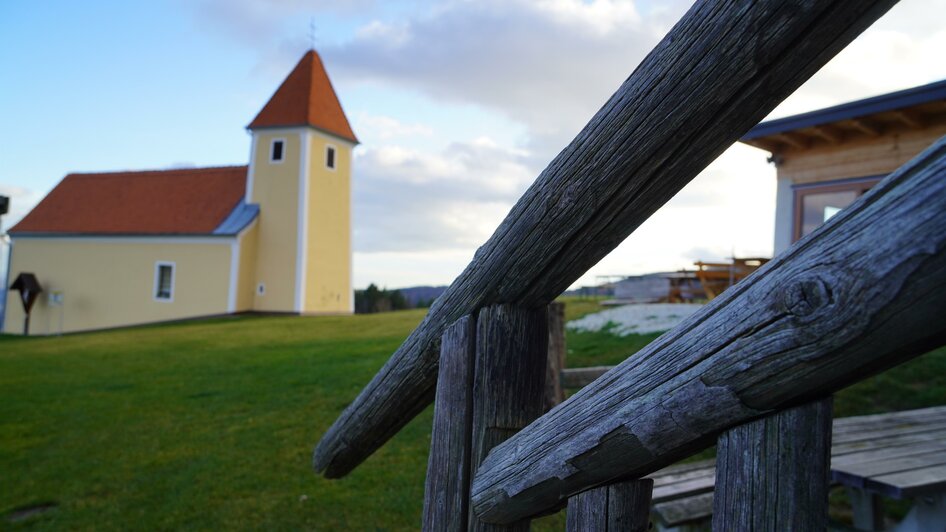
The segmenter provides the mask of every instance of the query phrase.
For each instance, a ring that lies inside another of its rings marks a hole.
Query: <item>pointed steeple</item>
[[[247,129],[274,127],[311,126],[353,142],[358,142],[352,130],[317,52],[309,50],[303,57],[250,124]]]

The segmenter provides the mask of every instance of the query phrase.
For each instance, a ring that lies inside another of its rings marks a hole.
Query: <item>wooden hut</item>
[[[783,118],[760,123],[740,139],[744,143],[769,151],[772,155],[769,160],[777,167],[777,196],[774,251],[777,255],[822,224],[837,212],[851,203],[875,184],[946,134],[946,80],[938,82]]]

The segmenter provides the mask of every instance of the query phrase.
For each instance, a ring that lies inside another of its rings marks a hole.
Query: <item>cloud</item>
[[[307,45],[302,31],[288,31],[306,13],[327,20],[344,20],[358,28],[348,40],[319,46],[340,85],[363,83],[412,90],[436,101],[477,105],[505,116],[528,128],[526,143],[540,166],[565,146],[687,9],[691,2],[674,0],[653,3],[613,0],[453,0],[381,9],[375,0],[203,0],[197,4],[198,16],[210,25],[261,51],[256,71],[279,79]],[[946,77],[946,64],[941,59],[946,43],[946,29],[931,13],[946,12],[946,0],[905,0],[897,5],[774,112],[773,116],[784,116],[907,87]]]
[[[524,162],[528,155],[524,151],[501,147],[488,138],[480,138],[472,142],[451,144],[439,153],[430,153],[393,146],[361,149],[356,152],[354,189],[355,221],[355,250],[361,252],[400,251],[467,250],[480,245],[492,232],[518,197],[536,176]]]
[[[529,127],[532,145],[547,159],[572,138],[662,36],[660,25],[642,18],[632,2],[561,0],[535,2],[530,0],[484,0],[446,3],[425,15],[390,22],[374,21],[362,27],[351,41],[322,50],[330,58],[338,75],[351,81],[392,85],[410,89],[443,101],[475,104],[498,112]],[[675,10],[682,14],[682,5]]]
[[[349,89],[360,86],[419,94],[434,104],[469,106],[500,115],[523,128],[521,149],[499,145],[488,136],[471,143],[443,138],[435,125],[392,111],[397,117],[354,114],[362,139],[372,139],[358,151],[355,172],[355,246],[360,255],[413,252],[428,257],[447,250],[463,255],[485,241],[519,195],[554,155],[566,145],[689,7],[689,1],[641,2],[606,0],[454,0],[399,9],[368,11],[366,3],[342,13],[344,2],[307,4],[350,19],[358,29],[348,38],[320,47],[338,88]],[[764,254],[771,251],[775,174],[762,152],[738,145],[729,150],[591,272],[632,273],[686,266],[705,252],[716,256]],[[946,49],[946,30],[934,13],[946,12],[946,0],[904,0],[790,97],[772,115],[785,116],[946,78],[942,50]],[[302,35],[283,35],[284,18],[302,14],[301,0],[275,2],[256,20],[262,0],[237,0],[233,11],[215,22],[229,26],[231,34],[260,43],[263,64],[281,76],[299,57]],[[223,0],[205,0],[204,5],[223,9]],[[409,148],[396,143],[407,137],[413,138]],[[429,147],[416,140],[430,137]]]
[[[389,141],[393,139],[401,139],[414,136],[429,137],[433,136],[433,128],[427,124],[417,123],[404,123],[394,118],[381,115],[373,115],[366,113],[360,113],[353,120],[356,130],[369,132],[372,137],[382,141]]]
[[[500,113],[526,126],[528,153],[513,158],[519,172],[533,176],[565,145],[684,11],[684,4],[672,4],[658,12],[639,13],[631,3],[562,1],[558,2],[452,2],[424,16],[368,24],[349,42],[326,50],[338,75],[350,81],[415,90],[439,102],[471,103]],[[708,168],[594,270],[598,272],[631,273],[691,266],[695,259],[771,254],[775,173],[758,150],[737,144]],[[946,64],[937,59],[944,48],[944,30],[925,21],[918,2],[904,2],[845,50],[778,110],[782,114],[802,112],[946,77]],[[445,225],[445,212],[470,212],[488,204],[489,220],[517,199],[497,195],[478,203],[464,197],[457,184],[431,183],[417,176],[470,171],[461,164],[444,173],[448,152],[431,159],[404,161],[393,167],[403,172],[419,164],[431,172],[413,175],[411,195],[434,194],[442,211],[422,220],[416,213],[409,214],[414,231],[404,248],[450,242],[454,246],[479,245],[494,228],[462,231],[451,241],[451,232],[464,223]],[[489,174],[469,174],[473,180],[483,179],[487,190]],[[377,228],[377,241],[393,233]]]
[[[375,7],[376,0],[200,0],[194,4],[184,4],[195,9],[198,20],[208,27],[219,29],[239,42],[262,48],[275,42],[285,39],[287,22],[299,28],[308,28],[307,16],[314,18],[315,14],[330,14],[349,15]],[[298,24],[301,17],[306,24]]]
[[[854,100],[921,85],[946,78],[946,63],[943,59],[943,52],[946,48],[946,28],[939,19],[928,14],[946,12],[946,0],[906,0],[895,5],[891,10],[828,63],[772,113],[771,117],[781,117],[827,107]]]

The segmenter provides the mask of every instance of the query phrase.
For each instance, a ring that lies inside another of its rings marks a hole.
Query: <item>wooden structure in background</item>
[[[706,297],[695,271],[681,270],[674,272],[661,272],[636,276],[627,276],[613,284],[614,299],[601,303],[605,305],[611,305],[666,302],[671,303],[679,303],[692,302]]]
[[[521,529],[532,516],[553,510],[584,491],[642,476],[714,443],[718,436],[769,415],[790,420],[792,412],[782,412],[922,353],[946,337],[946,235],[946,139],[825,226],[618,367],[519,431],[542,408],[547,361],[545,305],[628,235],[738,137],[889,8],[892,0],[761,0],[752,4],[699,1],[644,61],[570,145],[546,169],[417,328],[330,429],[316,448],[314,466],[328,477],[343,476],[373,452],[434,399],[441,356],[447,352],[473,358],[471,437],[457,440],[469,451],[439,455],[447,446],[437,444],[429,463],[440,464],[469,452],[472,484],[446,483],[471,497],[430,490],[424,508],[435,508],[440,500],[468,502],[469,528]],[[773,454],[740,452],[738,438],[727,457],[730,471],[757,470],[762,490],[733,492],[728,499],[744,508],[762,505],[771,492],[814,524],[823,513],[822,485],[805,494],[766,476],[813,468],[812,462],[772,465]],[[816,423],[802,439],[788,430],[772,441],[777,448],[825,440],[825,423]],[[476,318],[475,346],[452,347],[451,326]],[[751,521],[766,529],[786,526],[776,512]],[[627,515],[647,514],[645,497],[634,497]],[[589,516],[611,507],[611,489],[595,511],[577,501]],[[718,524],[727,531],[744,522],[739,514]],[[470,369],[440,373],[457,376],[467,386]],[[614,529],[606,521],[594,526],[598,530]]]
[[[768,258],[735,258],[729,263],[714,263],[698,261],[694,264],[698,267],[695,273],[708,300],[712,300],[725,290],[748,276],[768,261]]]
[[[883,512],[879,495],[897,499],[912,498],[917,504],[897,530],[939,530],[946,527],[946,446],[946,406],[834,419],[831,440],[831,482],[845,486],[852,502],[854,527],[859,530],[884,530]],[[713,515],[714,489],[717,480],[716,461],[711,459],[671,466],[648,475],[654,482],[652,516],[655,526],[663,530],[703,530]],[[773,505],[758,508],[763,511],[777,510]],[[751,482],[757,482],[769,475],[759,475]],[[763,418],[748,427],[774,418]],[[792,526],[792,530],[808,529],[803,526]],[[722,504],[724,513],[730,506]]]
[[[917,155],[946,133],[946,80],[926,85],[761,123],[739,139],[744,143],[771,152],[770,160],[777,168],[777,190],[774,250],[777,255],[875,185],[881,179]]]

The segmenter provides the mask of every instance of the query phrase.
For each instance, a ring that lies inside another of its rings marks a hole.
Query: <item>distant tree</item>
[[[395,290],[388,293],[388,298],[390,302],[392,310],[400,310],[409,308],[406,300],[402,294],[399,290]]]
[[[384,312],[409,308],[408,303],[399,290],[388,291],[387,289],[379,289],[373,282],[364,290],[355,290],[355,312],[360,314]]]

